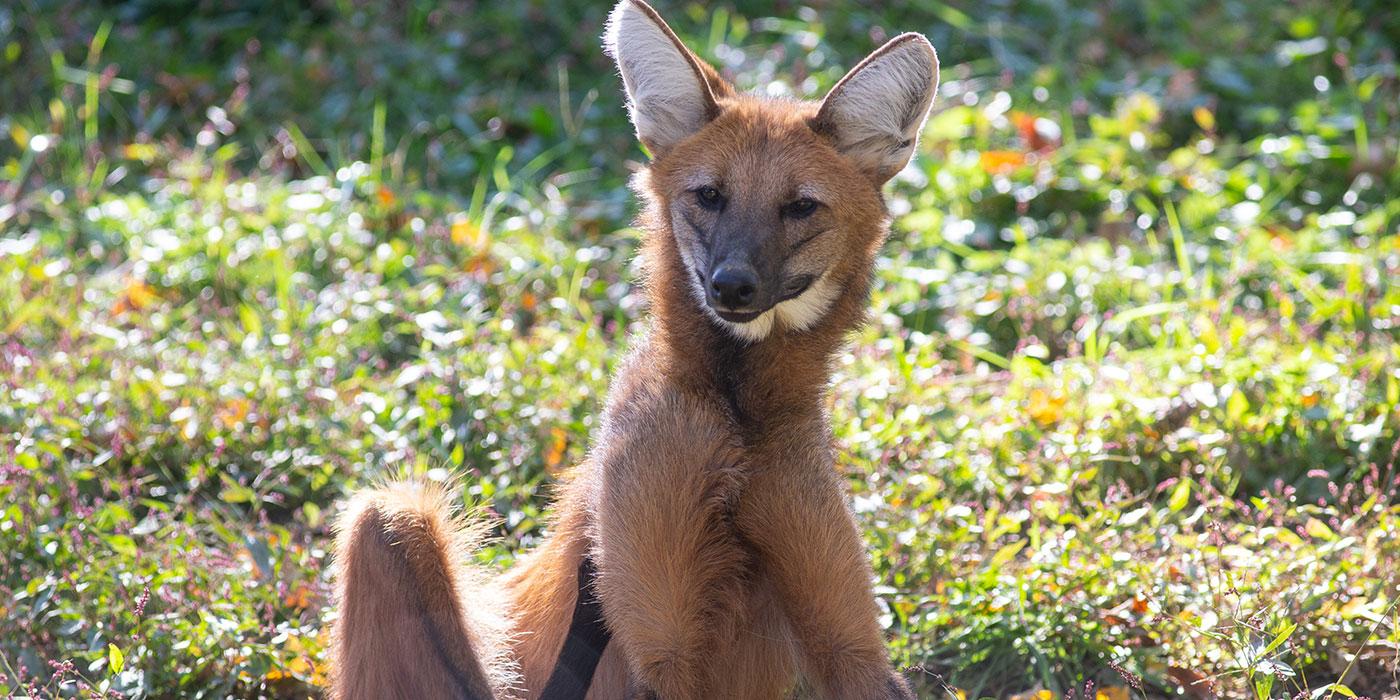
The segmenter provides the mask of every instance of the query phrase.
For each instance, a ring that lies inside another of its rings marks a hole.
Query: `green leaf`
[[[109,643],[108,648],[108,660],[110,673],[114,675],[118,674],[122,671],[124,664],[124,656],[121,650],[115,644]]]
[[[1255,676],[1253,682],[1255,693],[1256,700],[1270,700],[1272,687],[1275,679],[1273,675],[1266,673],[1260,673]]]
[[[122,535],[114,535],[107,538],[107,541],[116,554],[128,558],[136,557],[138,550],[136,543],[130,536]]]
[[[1178,512],[1184,509],[1188,505],[1191,491],[1191,482],[1187,480],[1183,479],[1175,487],[1170,497],[1169,504],[1169,509],[1173,512]]]
[[[1027,540],[1020,540],[1001,547],[992,557],[989,564],[991,568],[998,568],[1010,562],[1027,544]]]
[[[1236,389],[1229,397],[1226,402],[1226,413],[1230,420],[1237,422],[1241,420],[1245,415],[1249,408],[1249,403],[1241,391]]]
[[[1261,655],[1267,655],[1286,641],[1294,632],[1297,628],[1297,623],[1293,622],[1289,622],[1284,627],[1270,643],[1266,646]]]
[[[1356,698],[1357,696],[1354,691],[1344,684],[1338,683],[1334,683],[1320,687],[1312,691],[1310,697],[1314,700],[1325,697],[1330,697],[1334,694],[1352,698]]]

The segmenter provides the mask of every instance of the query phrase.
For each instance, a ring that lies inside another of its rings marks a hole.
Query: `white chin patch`
[[[838,286],[832,283],[828,276],[824,274],[800,295],[776,305],[771,312],[776,312],[777,320],[787,328],[796,331],[804,331],[815,325],[826,313],[839,294]]]
[[[709,317],[736,338],[749,343],[761,341],[769,335],[777,324],[794,331],[804,331],[815,325],[827,311],[840,292],[836,285],[831,283],[827,276],[823,275],[798,297],[781,302],[751,321],[740,323],[728,321],[718,316],[706,301],[704,291],[697,282],[693,287],[696,291],[699,302]]]
[[[741,340],[751,343],[763,340],[772,331],[776,309],[770,309],[751,321],[740,323],[728,321],[721,318],[706,305],[706,309],[714,319],[732,335]]]

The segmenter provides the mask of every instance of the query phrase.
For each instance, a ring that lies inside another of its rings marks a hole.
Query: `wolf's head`
[[[880,187],[909,162],[938,85],[938,61],[933,47],[919,34],[904,34],[886,43],[849,72],[820,103],[740,95],[713,69],[688,50],[653,9],[640,0],[622,0],[612,12],[604,44],[621,72],[637,136],[654,157],[642,190],[671,237],[696,303],[711,320],[744,341],[757,342],[776,332],[801,332],[816,326],[845,293],[863,293],[887,224]]]

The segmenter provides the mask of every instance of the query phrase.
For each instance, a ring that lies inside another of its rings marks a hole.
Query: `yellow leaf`
[[[1330,527],[1321,521],[1315,518],[1309,518],[1305,524],[1304,528],[1306,533],[1310,536],[1318,539],[1331,540],[1336,538],[1335,534]]]
[[[1189,503],[1189,499],[1191,492],[1190,481],[1183,479],[1178,482],[1169,500],[1169,509],[1173,512],[1178,512],[1184,509]]]
[[[123,157],[129,160],[138,160],[144,162],[150,162],[157,156],[157,149],[153,144],[132,143],[124,146],[122,150]]]
[[[1362,616],[1367,612],[1366,608],[1368,601],[1366,597],[1352,597],[1342,607],[1340,611],[1344,619],[1351,619]]]
[[[1043,426],[1048,426],[1058,422],[1063,418],[1066,399],[1064,395],[1057,392],[1053,394],[1038,388],[1031,391],[1029,398],[1027,410],[1032,419]]]
[[[917,610],[917,603],[911,600],[901,600],[894,603],[893,607],[900,613],[900,617],[907,620],[911,614]]]
[[[18,124],[12,124],[10,130],[10,136],[21,150],[28,148],[31,136],[29,131],[24,127]]]
[[[451,224],[451,239],[455,245],[468,246],[474,250],[482,250],[489,242],[489,234],[475,222],[468,219],[459,219]]]
[[[1297,535],[1293,531],[1286,528],[1278,528],[1274,534],[1276,539],[1292,548],[1304,546],[1304,541]]]
[[[991,568],[998,568],[1010,562],[1027,544],[1027,540],[1020,540],[1002,547],[994,554],[989,563]]]
[[[1198,126],[1204,131],[1209,132],[1213,132],[1216,125],[1215,117],[1212,111],[1208,108],[1204,106],[1197,106],[1193,111],[1193,117]]]
[[[108,654],[109,670],[111,674],[115,675],[120,673],[124,665],[124,656],[122,651],[114,644],[109,643],[108,648]]]
[[[1131,95],[1120,103],[1117,111],[1120,118],[1134,130],[1139,126],[1156,123],[1160,120],[1161,110],[1160,105],[1154,97],[1146,93],[1138,92]]]
[[[1236,389],[1226,401],[1226,413],[1230,420],[1238,422],[1244,417],[1249,408],[1249,404],[1248,400],[1240,390]]]
[[[1130,695],[1128,689],[1123,686],[1104,686],[1097,690],[1095,700],[1129,700]]]
[[[305,674],[313,670],[311,663],[304,657],[299,656],[291,660],[287,665],[288,670],[294,674]]]
[[[1357,694],[1347,686],[1340,683],[1334,683],[1320,690],[1330,690],[1349,698],[1356,698]]]

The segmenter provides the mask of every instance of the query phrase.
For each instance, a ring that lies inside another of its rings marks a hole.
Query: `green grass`
[[[997,4],[912,2],[903,11],[736,2],[719,10],[660,3],[679,32],[748,89],[779,79],[817,96],[884,35],[924,30],[941,50],[945,84],[916,161],[890,188],[896,227],[879,266],[872,318],[837,364],[831,406],[856,511],[873,555],[892,656],[928,697],[1285,697],[1396,693],[1400,584],[1400,197],[1399,11],[1385,3],[1115,2],[1102,12],[1046,0]],[[640,320],[626,175],[643,159],[626,124],[614,73],[596,46],[604,9],[581,3],[316,3],[205,4],[194,17],[160,0],[90,4],[31,0],[0,10],[0,566],[0,693],[63,697],[120,692],[127,697],[305,697],[324,685],[331,523],[348,491],[397,473],[461,481],[464,500],[499,514],[498,540],[482,558],[502,566],[539,538],[552,475],[581,459],[611,371]]]

